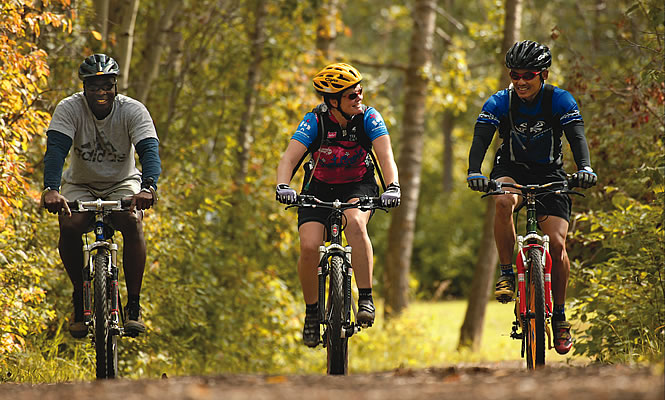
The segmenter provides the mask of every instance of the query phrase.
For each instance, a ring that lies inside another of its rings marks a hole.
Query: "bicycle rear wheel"
[[[111,359],[109,355],[116,351],[109,348],[109,345],[112,341],[109,329],[109,324],[108,317],[110,308],[108,296],[107,277],[108,263],[109,261],[107,249],[99,249],[93,258],[94,266],[94,317],[95,327],[94,331],[95,335],[96,365],[96,375],[98,379],[104,379],[110,377],[108,369]]]
[[[527,307],[528,319],[526,325],[526,350],[527,368],[531,369],[536,368],[545,364],[545,305],[543,263],[542,262],[543,252],[541,248],[533,247],[528,250],[528,266],[529,278],[527,286]]]
[[[331,258],[329,278],[329,292],[327,309],[328,311],[328,319],[326,339],[327,357],[327,373],[333,375],[345,375],[348,371],[348,338],[342,337],[343,326],[345,321],[344,314],[344,260],[342,256],[334,254]]]

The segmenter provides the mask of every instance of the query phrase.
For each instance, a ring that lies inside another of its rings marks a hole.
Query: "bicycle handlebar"
[[[377,209],[389,212],[386,208],[381,206],[380,197],[361,196],[357,201],[351,202],[342,202],[338,200],[331,202],[323,201],[312,195],[302,195],[302,194],[297,197],[296,203],[288,206],[287,209],[294,207],[319,208],[325,208],[339,210],[344,210],[354,208],[364,211],[368,211]]]
[[[91,201],[68,201],[67,204],[72,212],[108,211],[128,211],[132,202],[132,198],[125,198],[112,201],[98,199]]]
[[[562,194],[569,194],[578,195],[584,197],[584,194],[570,189],[580,186],[577,174],[567,175],[566,180],[549,182],[544,184],[534,184],[524,185],[508,182],[502,182],[490,179],[487,193],[481,196],[482,198],[493,195],[512,194],[523,196],[527,193],[531,193],[538,195],[549,193]],[[504,187],[516,189],[521,192],[514,192],[502,190]]]

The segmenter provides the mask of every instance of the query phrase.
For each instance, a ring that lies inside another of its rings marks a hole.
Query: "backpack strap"
[[[311,143],[305,152],[295,166],[292,172],[291,179],[294,177],[300,167],[307,156],[317,151],[321,147],[323,127],[323,113],[327,108],[322,107],[326,105],[321,104],[313,109],[312,111],[315,115],[317,119],[317,136],[315,140]]]
[[[542,103],[542,109],[546,122],[553,128],[559,123],[554,121],[554,116],[552,111],[554,86],[548,84],[544,84],[544,91]]]

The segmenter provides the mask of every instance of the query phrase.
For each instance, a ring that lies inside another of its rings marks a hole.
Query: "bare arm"
[[[396,162],[395,162],[389,135],[384,135],[375,139],[372,143],[382,172],[387,185],[394,182],[398,182],[398,172]]]
[[[306,151],[307,149],[303,144],[296,140],[291,139],[278,165],[277,172],[277,184],[289,184],[292,177],[292,173],[297,163]]]

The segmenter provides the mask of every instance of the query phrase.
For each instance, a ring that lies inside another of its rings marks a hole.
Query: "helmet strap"
[[[342,97],[341,93],[340,93],[333,96],[326,96],[324,97],[324,101],[328,107],[332,109],[333,108],[337,110],[347,121],[351,120],[353,116],[346,113],[341,109],[341,97]],[[330,99],[333,99],[337,101],[337,106],[332,106],[331,102],[330,104]]]

